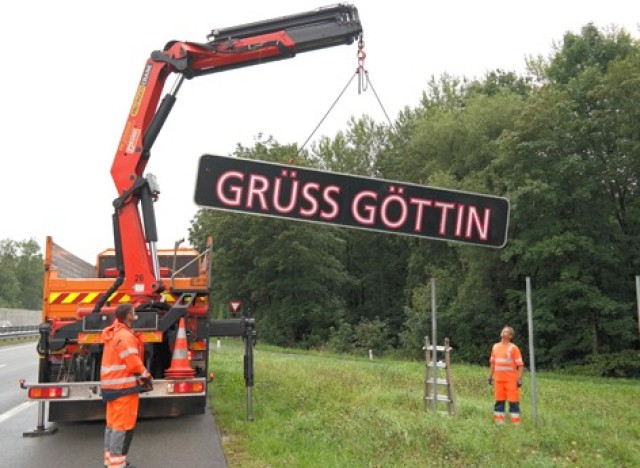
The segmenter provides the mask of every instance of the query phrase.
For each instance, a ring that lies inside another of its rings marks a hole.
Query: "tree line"
[[[262,340],[284,346],[329,347],[340,350],[371,348],[419,356],[424,336],[429,334],[431,301],[430,278],[437,278],[438,335],[450,337],[459,360],[486,364],[489,347],[505,323],[520,331],[520,345],[528,352],[525,277],[531,277],[534,293],[534,315],[538,366],[557,368],[639,348],[634,279],[640,272],[640,125],[640,45],[626,32],[615,28],[603,31],[588,23],[578,34],[567,32],[548,58],[529,57],[525,75],[495,69],[479,80],[448,76],[431,78],[418,105],[402,110],[392,128],[366,117],[351,119],[346,130],[320,140],[308,150],[299,151],[296,145],[282,145],[271,137],[259,139],[253,147],[237,146],[235,156],[507,197],[511,204],[508,245],[496,250],[200,209],[193,221],[189,236],[196,245],[208,235],[214,236],[214,299],[220,315],[227,314],[225,303],[239,299],[256,319]]]
[[[279,143],[274,137],[259,137],[253,147],[237,146],[234,156],[505,197],[511,206],[507,246],[495,249],[200,209],[190,226],[190,241],[200,247],[209,234],[214,237],[212,312],[217,317],[229,316],[228,301],[242,300],[243,312],[256,318],[260,340],[282,346],[331,348],[340,351],[373,350],[420,357],[425,334],[430,336],[431,279],[436,278],[439,340],[449,337],[454,347],[454,358],[484,365],[503,325],[510,324],[520,333],[517,341],[528,354],[525,278],[532,278],[537,365],[544,368],[584,365],[606,356],[637,356],[639,342],[634,279],[640,272],[640,105],[640,44],[625,31],[613,28],[603,32],[590,23],[578,33],[567,32],[549,57],[529,57],[524,75],[497,69],[476,80],[446,75],[430,79],[418,104],[401,110],[392,126],[375,122],[369,116],[352,117],[345,130],[319,140],[308,149]],[[35,241],[4,241],[0,242],[0,307],[39,308],[42,284],[42,256]]]

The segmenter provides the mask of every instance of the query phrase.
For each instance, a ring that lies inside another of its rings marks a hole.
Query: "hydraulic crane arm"
[[[154,51],[146,62],[112,166],[111,173],[119,196],[114,202],[115,212],[113,217],[117,267],[120,276],[106,297],[120,287],[137,303],[155,299],[162,289],[155,244],[157,240],[153,203],[160,191],[152,178],[143,176],[153,144],[175,102],[177,93],[184,80],[203,75],[293,57],[299,53],[350,43],[361,37],[362,29],[356,7],[348,4],[340,4],[303,13],[211,31],[206,43],[171,41],[160,51]],[[176,83],[160,103],[160,97],[167,79],[172,72],[178,75]]]

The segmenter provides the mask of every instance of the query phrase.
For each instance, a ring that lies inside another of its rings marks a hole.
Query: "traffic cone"
[[[195,370],[190,366],[184,317],[181,317],[179,323],[178,331],[173,351],[171,364],[169,368],[165,370],[165,378],[169,379],[192,378],[195,374]]]

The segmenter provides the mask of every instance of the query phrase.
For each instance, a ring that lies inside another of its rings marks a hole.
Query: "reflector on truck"
[[[28,397],[31,399],[44,399],[65,398],[69,396],[69,387],[65,386],[42,386],[38,387],[30,387],[28,390]]]
[[[205,388],[204,382],[200,381],[192,382],[188,381],[182,382],[176,381],[178,382],[171,382],[167,384],[167,393],[171,394],[176,393],[182,394],[189,393],[200,393],[204,392]]]

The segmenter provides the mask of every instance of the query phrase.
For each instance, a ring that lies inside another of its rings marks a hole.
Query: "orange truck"
[[[292,57],[300,53],[357,42],[362,49],[362,28],[356,7],[348,4],[337,4],[302,13],[231,27],[214,29],[204,42],[169,41],[162,50],[153,51],[145,64],[111,168],[117,196],[113,202],[114,248],[98,254],[96,266],[89,265],[47,239],[42,320],[38,344],[39,368],[37,383],[20,382],[30,399],[40,402],[36,435],[48,433],[44,423],[45,403],[49,403],[49,421],[96,420],[104,417],[100,385],[100,366],[102,353],[101,330],[114,321],[114,309],[121,302],[132,302],[139,318],[132,327],[145,344],[144,362],[153,375],[154,389],[141,395],[140,417],[160,417],[204,412],[207,398],[207,373],[210,336],[241,336],[245,338],[245,381],[249,397],[253,381],[252,343],[255,339],[255,328],[252,319],[208,320],[210,282],[211,240],[202,253],[189,248],[158,249],[154,205],[161,193],[154,176],[145,172],[153,145],[176,101],[176,97],[184,81],[205,75]],[[173,349],[181,322],[185,323],[192,377],[168,378],[165,371],[171,366]],[[177,79],[161,100],[166,81],[173,73]]]
[[[40,357],[37,384],[27,386],[29,398],[49,401],[49,421],[97,420],[104,417],[99,381],[102,344],[100,340],[100,331],[114,321],[113,311],[118,304],[132,301],[131,294],[120,290],[111,292],[114,278],[117,274],[115,249],[110,249],[98,254],[95,266],[91,265],[54,243],[50,236],[46,241],[43,313],[37,350]],[[158,259],[163,290],[154,301],[136,304],[137,318],[132,327],[145,347],[145,365],[157,379],[153,391],[141,394],[140,417],[148,417],[200,413],[204,411],[207,379],[209,328],[207,319],[209,298],[210,244],[203,253],[176,245],[173,250],[158,250]],[[170,367],[177,331],[175,320],[180,317],[185,318],[190,364],[194,371],[194,377],[179,380],[165,379],[164,371]],[[93,312],[103,299],[99,313]]]

